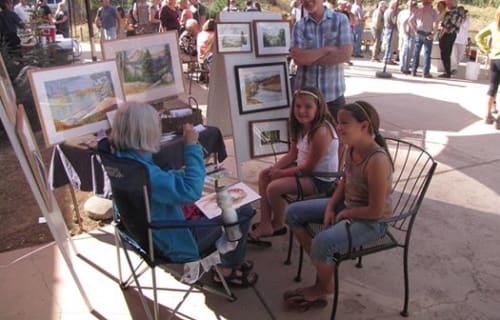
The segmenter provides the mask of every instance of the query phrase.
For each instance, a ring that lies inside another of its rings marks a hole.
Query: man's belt
[[[420,31],[417,31],[417,34],[425,36],[431,35],[432,33],[433,32],[422,31],[418,30]]]

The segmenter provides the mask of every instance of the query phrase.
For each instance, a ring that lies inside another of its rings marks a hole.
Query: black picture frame
[[[274,155],[285,153],[289,151],[289,118],[278,118],[276,119],[270,119],[249,121],[250,145],[250,154],[251,158],[257,158]]]
[[[246,65],[238,65],[234,67],[235,73],[239,111],[240,114],[259,112],[289,107],[290,103],[290,93],[286,62],[277,62],[275,63],[270,63]]]

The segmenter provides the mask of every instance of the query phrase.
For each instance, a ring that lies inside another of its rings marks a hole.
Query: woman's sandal
[[[498,130],[500,130],[500,115],[495,121],[495,128]]]
[[[495,117],[491,116],[493,115],[488,115],[485,119],[485,124],[489,124],[487,125],[494,124],[496,122]]]
[[[285,301],[286,306],[288,309],[300,312],[305,312],[309,310],[310,309],[317,309],[324,308],[326,307],[328,303],[326,299],[324,298],[320,298],[313,300],[307,300],[301,295],[297,295],[291,298],[290,298]]]
[[[247,242],[248,244],[252,244],[258,246],[262,248],[268,248],[272,246],[272,242],[264,240],[262,240],[259,238],[254,238],[251,233],[248,233],[247,238]]]
[[[285,226],[282,227],[282,228],[274,230],[272,234],[271,235],[267,235],[261,236],[261,238],[272,237],[284,235],[286,235],[287,231],[287,227]],[[251,226],[251,230],[253,231],[258,228],[258,227],[260,223],[258,221]]]
[[[246,260],[241,264],[240,269],[241,271],[246,272],[251,271],[253,269],[254,265],[253,261],[249,260]]]
[[[290,290],[284,292],[283,296],[283,300],[285,301],[297,296],[302,296],[304,289],[305,288],[298,288]]]
[[[230,287],[247,288],[253,286],[257,282],[258,278],[258,274],[248,271],[244,271],[240,269],[232,269],[231,274],[224,277],[225,281]],[[223,285],[217,273],[213,271],[212,281],[219,286]]]

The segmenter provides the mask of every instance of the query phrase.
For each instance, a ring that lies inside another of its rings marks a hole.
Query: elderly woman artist
[[[143,163],[149,171],[151,190],[151,210],[152,220],[169,219],[185,220],[180,205],[192,203],[200,198],[202,192],[205,176],[205,168],[202,147],[198,143],[198,134],[189,123],[185,125],[183,134],[185,145],[184,149],[185,169],[181,170],[163,170],[153,162],[152,153],[159,151],[161,133],[159,117],[156,111],[152,106],[142,103],[128,103],[119,107],[118,111],[114,119],[110,140],[116,150],[115,155],[119,157],[132,159]],[[199,253],[212,246],[215,241],[220,237],[222,229],[213,228],[197,228],[193,232],[187,229],[169,230],[153,230],[153,237],[156,248],[175,261],[194,261],[199,259]],[[239,242],[235,250],[221,255],[221,272],[229,285],[244,287],[252,286],[258,279],[257,273],[251,272],[254,263],[244,260],[246,247],[246,236]],[[238,209],[239,216],[251,217],[255,213],[249,205]],[[241,231],[245,236],[248,232],[250,218],[246,223],[241,224]],[[215,272],[212,280],[218,284],[222,283]]]

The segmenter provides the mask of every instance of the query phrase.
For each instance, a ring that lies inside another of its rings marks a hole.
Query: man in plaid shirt
[[[323,5],[323,0],[303,0],[303,8],[308,11],[308,15],[295,23],[292,36],[291,49],[290,53],[296,65],[298,66],[293,89],[298,90],[305,87],[319,87],[327,102],[330,111],[335,118],[338,109],[345,104],[344,94],[345,90],[345,84],[343,64],[349,60],[353,50],[351,27],[347,18],[344,14],[326,9]]]
[[[456,4],[456,0],[446,0],[446,3],[449,10],[446,13],[441,24],[442,29],[441,30],[439,41],[439,45],[441,58],[445,72],[438,77],[445,78],[451,78],[451,56],[452,50],[459,28],[461,24],[461,16],[457,8]]]

